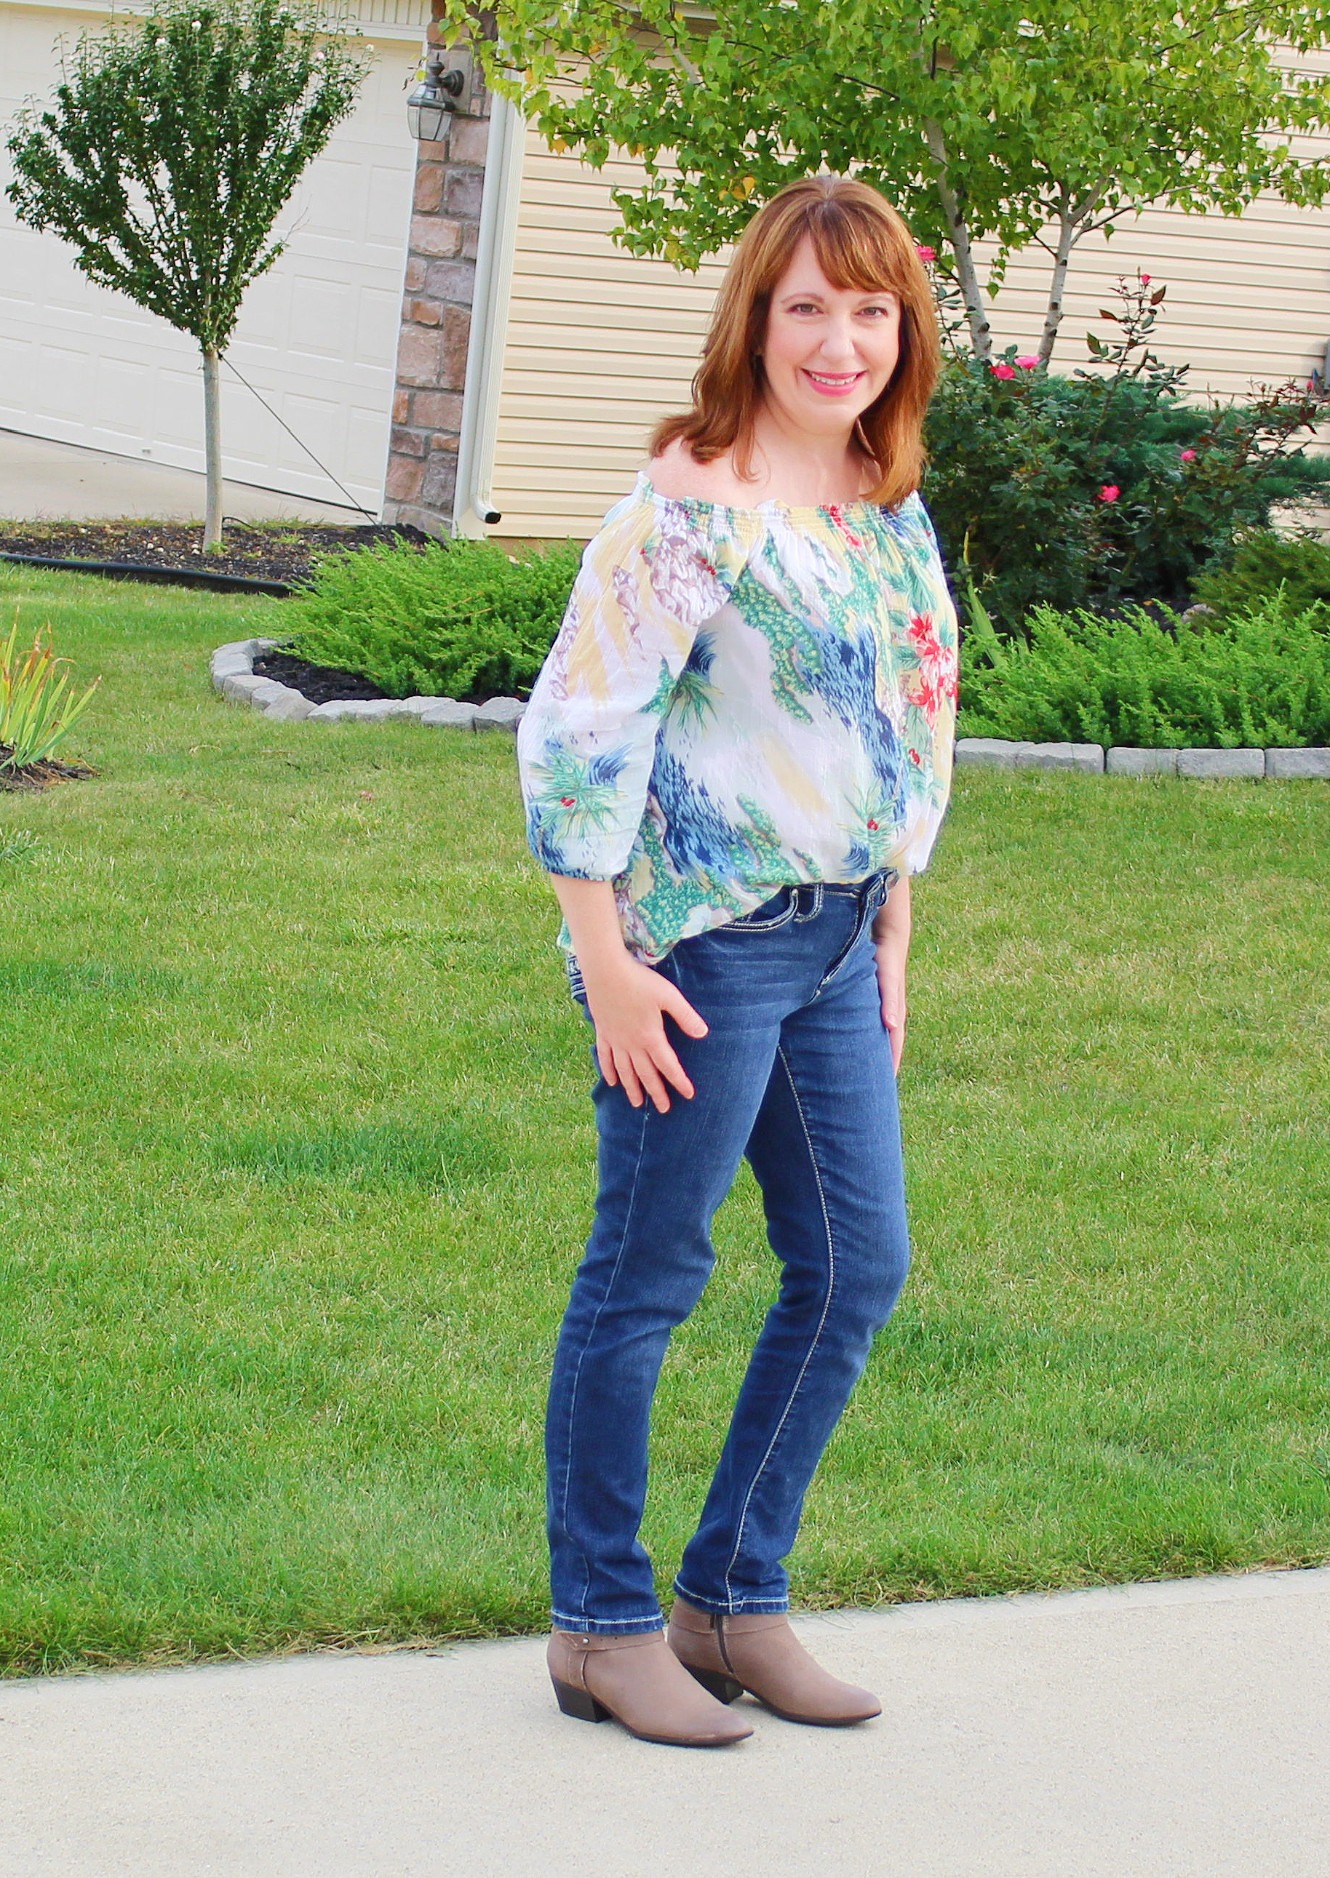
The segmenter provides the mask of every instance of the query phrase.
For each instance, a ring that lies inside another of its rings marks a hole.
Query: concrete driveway
[[[169,520],[200,520],[204,510],[204,478],[202,474],[35,438],[10,431],[0,431],[0,518],[12,520],[89,519],[130,517]],[[308,500],[229,481],[224,484],[224,513],[239,520],[290,519],[359,523],[368,518],[353,508]]]

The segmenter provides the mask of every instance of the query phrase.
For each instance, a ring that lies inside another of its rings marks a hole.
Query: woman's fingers
[[[682,992],[668,980],[662,979],[660,983],[662,995],[661,1007],[680,1027],[687,1035],[697,1038],[707,1036],[709,1027],[706,1022],[688,1001]]]
[[[695,1089],[666,1033],[665,1019],[668,1015],[688,1037],[699,1038],[708,1035],[707,1023],[672,982],[650,968],[635,967],[628,979],[599,985],[592,997],[592,1011],[597,1027],[597,1056],[607,1085],[621,1087],[633,1107],[641,1107],[648,1098],[662,1114],[669,1111],[672,1089],[685,1098],[692,1098]]]
[[[651,1057],[653,1068],[684,1097],[691,1098],[694,1093],[694,1086],[688,1076],[674,1051],[662,1034],[659,1042],[654,1045]]]
[[[633,1107],[641,1107],[644,1099],[642,1088],[631,1059],[620,1055],[616,1060],[617,1079]]]

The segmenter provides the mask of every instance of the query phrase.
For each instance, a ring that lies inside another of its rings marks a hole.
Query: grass
[[[218,597],[6,572],[0,596],[104,685],[74,741],[98,778],[0,802],[0,1665],[6,1672],[540,1628],[546,1620],[539,1448],[545,1366],[592,1197],[587,1039],[561,984],[551,900],[522,846],[511,742],[398,724],[276,724],[216,700],[205,679],[209,648],[264,627],[261,609]],[[813,1606],[1320,1562],[1330,1554],[1329,1322],[1330,1110],[1325,910],[1330,883],[1330,791],[1320,784],[1222,784],[966,771],[920,906],[904,1104],[917,1268],[816,1483],[792,1567],[797,1598]],[[699,1507],[730,1400],[772,1283],[746,1178],[718,1221],[719,1273],[676,1343],[662,1385],[648,1537],[666,1578]]]

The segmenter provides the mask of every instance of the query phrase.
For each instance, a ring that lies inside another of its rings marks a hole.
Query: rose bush
[[[1330,459],[1309,457],[1301,446],[1327,409],[1321,394],[1291,384],[1263,391],[1247,404],[1196,403],[1184,397],[1186,369],[1166,366],[1150,351],[1149,340],[1165,292],[1143,275],[1121,285],[1120,311],[1105,311],[1120,335],[1110,345],[1088,336],[1094,367],[1066,377],[1052,374],[1012,348],[995,363],[958,355],[949,360],[928,416],[927,435],[931,461],[924,490],[964,611],[971,581],[1001,633],[1015,634],[1034,605],[1111,610],[1136,601],[1185,608],[1203,571],[1228,564],[1243,533],[1268,526],[1273,507],[1319,499],[1330,477]]]

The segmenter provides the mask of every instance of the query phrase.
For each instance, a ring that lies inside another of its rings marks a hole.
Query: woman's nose
[[[856,349],[854,327],[849,319],[842,320],[833,318],[828,324],[823,336],[821,351],[827,361],[853,359]]]

